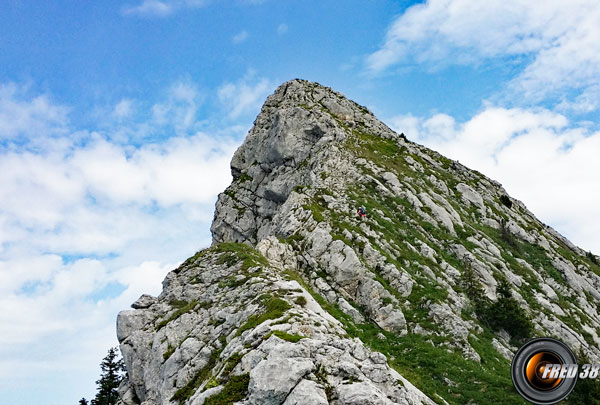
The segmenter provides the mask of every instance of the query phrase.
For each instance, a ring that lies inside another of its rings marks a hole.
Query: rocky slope
[[[121,387],[122,404],[318,404],[521,403],[510,382],[509,362],[519,343],[532,336],[555,336],[593,360],[600,360],[599,258],[578,248],[549,227],[539,222],[522,203],[508,196],[500,184],[391,131],[366,109],[328,88],[301,80],[286,82],[267,99],[248,136],[231,161],[234,182],[219,196],[212,228],[213,246],[196,254],[167,276],[160,297],[143,296],[118,318],[118,336],[129,376]],[[355,212],[359,206],[365,206],[368,214],[362,221]]]

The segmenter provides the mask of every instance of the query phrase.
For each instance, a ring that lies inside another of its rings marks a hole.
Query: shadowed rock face
[[[129,375],[121,387],[122,404],[394,404],[446,403],[519,403],[510,383],[509,362],[520,341],[533,336],[555,336],[594,360],[599,360],[600,329],[597,257],[582,251],[552,229],[539,222],[519,201],[510,198],[499,184],[393,132],[366,109],[328,88],[298,79],[283,84],[267,100],[242,146],[236,152],[230,164],[234,181],[219,197],[212,226],[213,246],[196,254],[168,275],[158,298],[143,296],[118,318],[118,336]],[[523,330],[510,319],[531,319],[531,329]],[[361,220],[356,212],[359,206],[367,207],[367,217]]]

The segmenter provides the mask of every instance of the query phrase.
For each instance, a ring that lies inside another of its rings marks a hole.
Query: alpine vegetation
[[[243,145],[237,150],[230,165],[234,182],[219,196],[212,226],[213,243],[168,274],[159,297],[144,295],[118,317],[117,332],[127,372],[119,390],[121,405],[281,404],[319,405],[525,403],[510,384],[510,360],[521,343],[535,336],[556,337],[592,361],[600,361],[600,270],[597,257],[576,247],[553,229],[541,223],[521,202],[509,196],[500,184],[409,140],[410,135],[396,134],[366,109],[328,88],[301,79],[283,83],[266,101]]]

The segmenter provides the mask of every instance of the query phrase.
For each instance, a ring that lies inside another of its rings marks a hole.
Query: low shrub
[[[512,206],[512,202],[510,198],[506,195],[502,195],[500,198],[500,202],[506,206],[506,207],[511,208]]]

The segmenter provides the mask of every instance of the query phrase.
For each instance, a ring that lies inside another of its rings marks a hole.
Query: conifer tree
[[[498,300],[489,306],[487,320],[494,330],[505,329],[511,336],[514,344],[518,345],[530,337],[533,331],[533,326],[531,321],[524,310],[520,305],[512,296],[509,282],[505,278],[501,278],[498,284],[497,289]]]
[[[96,397],[91,401],[91,405],[115,405],[119,398],[117,390],[118,387],[123,378],[124,366],[123,360],[119,356],[118,348],[114,347],[109,349],[107,355],[102,361],[100,365],[102,371],[99,380],[96,381],[97,387]]]

